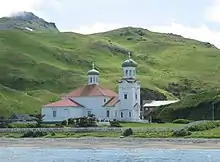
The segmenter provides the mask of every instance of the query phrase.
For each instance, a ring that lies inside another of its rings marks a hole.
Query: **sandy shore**
[[[51,147],[56,148],[54,147],[61,148],[148,148],[179,149],[220,149],[220,139],[159,139],[153,138],[155,139],[127,138],[122,138],[124,139],[116,138],[65,138],[67,139],[59,138],[50,139],[46,138],[34,138],[16,139],[0,138],[0,147],[33,147],[44,148]]]

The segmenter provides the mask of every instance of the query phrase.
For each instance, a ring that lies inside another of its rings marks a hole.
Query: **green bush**
[[[25,132],[22,137],[33,137],[33,133],[35,132],[31,131],[27,131],[29,132]]]
[[[67,125],[67,121],[65,120],[64,119],[61,123],[61,125],[66,126]]]
[[[181,124],[186,124],[190,123],[190,120],[186,119],[175,119],[177,120],[173,120],[172,123]]]
[[[182,130],[177,130],[173,132],[173,136],[179,137],[183,137],[186,136],[191,135],[191,132],[185,129],[180,129]]]
[[[210,121],[210,122],[201,123],[189,126],[187,129],[187,130],[192,131],[201,131],[208,130],[219,127],[220,126],[220,122],[214,122]]]
[[[123,136],[126,136],[124,137],[128,136],[133,135],[133,130],[130,128],[126,129],[123,133]]]
[[[10,124],[9,123],[8,128],[36,128],[36,124],[28,124],[30,123],[26,124],[22,124],[18,123],[20,124]]]
[[[110,127],[121,127],[120,123],[118,122],[120,121],[112,120],[114,121],[110,121]]]
[[[42,137],[47,135],[47,133],[46,132],[36,131],[37,132],[31,131],[27,131],[29,132],[25,132],[22,137],[34,137],[32,138],[38,137]]]
[[[54,131],[53,133],[52,131],[51,136],[55,136],[56,135]]]
[[[7,128],[8,127],[8,123],[4,122],[0,122],[0,128]]]

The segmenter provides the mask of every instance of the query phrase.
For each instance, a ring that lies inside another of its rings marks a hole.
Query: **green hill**
[[[163,96],[170,98],[183,97],[189,94],[197,94],[208,90],[219,89],[220,85],[220,53],[218,49],[211,44],[194,40],[184,38],[180,36],[172,34],[155,33],[144,29],[128,27],[115,30],[103,33],[88,35],[83,35],[75,33],[49,32],[21,30],[16,29],[0,30],[0,116],[8,115],[14,112],[31,113],[35,111],[40,111],[41,105],[57,99],[58,95],[62,93],[68,92],[80,85],[88,83],[86,74],[90,67],[93,60],[97,68],[101,72],[100,79],[101,84],[113,89],[117,90],[117,80],[121,78],[121,64],[126,58],[126,54],[128,51],[132,52],[132,57],[139,65],[137,70],[138,78],[141,82],[142,90],[142,99],[148,99],[148,96],[143,93],[145,91],[150,92],[151,98],[164,98]]]
[[[59,32],[59,31],[56,26],[55,23],[48,22],[30,12],[20,12],[10,17],[6,17],[0,18],[0,30],[16,29],[33,31],[52,32]]]

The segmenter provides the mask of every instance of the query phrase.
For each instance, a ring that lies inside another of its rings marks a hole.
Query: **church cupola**
[[[133,60],[131,58],[131,54],[129,53],[128,52],[129,58],[122,63],[123,73],[123,78],[125,79],[132,78],[130,79],[135,79],[136,75],[136,71],[137,63]]]
[[[88,71],[87,76],[88,74],[88,85],[97,84],[98,84],[99,80],[99,71],[95,70],[95,66],[93,62],[92,67],[93,65],[93,69]]]

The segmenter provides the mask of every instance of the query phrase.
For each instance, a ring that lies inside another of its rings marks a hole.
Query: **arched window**
[[[124,75],[128,76],[128,70],[126,70],[126,74]]]
[[[132,70],[129,70],[129,76],[132,76]]]
[[[121,118],[123,118],[123,112],[121,112]]]
[[[129,117],[131,117],[131,112],[129,112]]]
[[[108,109],[106,112],[106,117],[109,117],[109,113],[110,114]]]
[[[92,77],[90,77],[90,83],[92,83]]]

